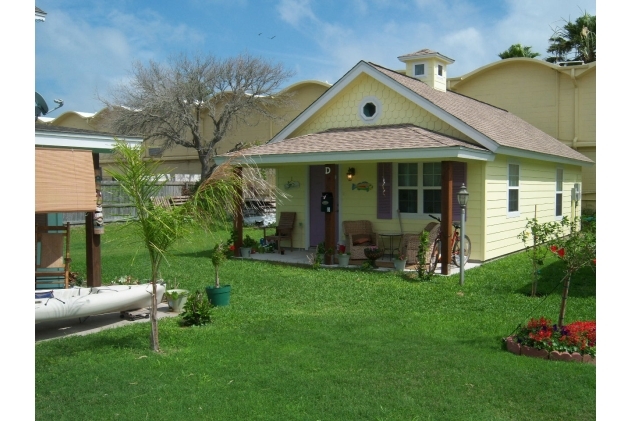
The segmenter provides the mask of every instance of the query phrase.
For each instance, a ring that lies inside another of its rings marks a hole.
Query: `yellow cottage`
[[[325,241],[327,248],[344,242],[343,221],[369,220],[377,233],[419,232],[432,220],[429,215],[442,216],[444,232],[461,216],[455,196],[464,182],[470,194],[466,215],[466,232],[472,243],[471,261],[483,262],[524,248],[517,236],[524,228],[528,218],[536,217],[543,222],[581,215],[581,202],[574,193],[582,191],[582,170],[593,165],[592,160],[512,113],[470,97],[447,90],[447,67],[453,60],[437,52],[426,49],[399,57],[406,65],[404,73],[361,61],[268,142],[264,145],[245,150],[246,158],[263,168],[276,168],[277,184],[280,189],[289,181],[298,181],[300,187],[289,190],[291,198],[278,205],[277,212],[296,212],[296,220],[292,235],[293,245],[307,249]],[[218,163],[224,162],[234,154],[228,153],[217,158]],[[327,206],[322,206],[323,193],[330,193]]]
[[[463,76],[447,79],[447,89],[507,110],[588,157],[596,162],[596,62],[584,64],[580,62],[572,62],[559,65],[540,60],[527,58],[512,58],[491,63]],[[596,211],[596,165],[584,168],[583,176],[582,209]]]

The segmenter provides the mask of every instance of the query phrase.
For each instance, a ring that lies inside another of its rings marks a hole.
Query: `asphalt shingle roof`
[[[410,124],[399,124],[395,125],[384,125],[338,128],[329,129],[322,132],[305,135],[247,149],[243,151],[232,153],[232,155],[244,154],[251,155],[298,154],[325,152],[350,152],[403,149],[461,147],[481,151],[487,151],[483,147],[473,144]]]
[[[563,157],[588,162],[593,162],[588,158],[539,129],[507,111],[451,91],[444,92],[437,90],[418,80],[372,63],[367,63],[377,70],[439,107],[502,146]]]
[[[372,63],[365,63],[396,83],[429,102],[503,147],[555,156],[589,163],[593,161],[539,129],[507,111],[451,91],[439,91],[416,79]],[[303,154],[325,152],[344,152],[449,147],[462,147],[486,152],[486,148],[410,124],[376,125],[357,127],[335,128],[320,132],[292,138],[279,139],[260,146],[238,152],[250,156],[258,155]],[[225,154],[234,155],[239,153]]]

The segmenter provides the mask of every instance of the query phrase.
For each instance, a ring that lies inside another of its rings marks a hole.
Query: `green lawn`
[[[596,370],[594,365],[540,360],[516,356],[503,349],[501,339],[531,316],[545,316],[557,320],[561,288],[554,285],[563,277],[559,263],[549,258],[538,290],[549,297],[530,298],[529,262],[519,253],[466,272],[465,287],[458,286],[459,275],[423,282],[392,273],[334,269],[299,268],[258,261],[229,260],[220,270],[221,282],[232,285],[231,306],[213,309],[213,324],[204,327],[180,328],[177,318],[160,320],[160,355],[150,352],[150,324],[139,324],[82,337],[72,337],[35,344],[36,419],[48,420],[442,420],[593,420],[596,416]],[[214,276],[207,252],[217,237],[198,232],[178,245],[161,271],[166,280],[176,279],[181,287],[193,290],[211,285]],[[145,279],[150,273],[145,250],[125,230],[109,224],[102,239],[104,282],[126,275]],[[596,295],[595,274],[586,269],[573,278],[565,321],[595,319]],[[82,268],[85,248],[82,228],[73,230],[73,265]],[[226,231],[218,237],[229,238]]]

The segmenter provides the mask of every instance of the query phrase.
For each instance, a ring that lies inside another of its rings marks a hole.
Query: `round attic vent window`
[[[381,104],[379,100],[374,96],[370,96],[363,99],[360,104],[359,109],[359,115],[361,119],[367,122],[373,122],[379,117],[381,110]]]
[[[364,116],[370,118],[374,116],[376,112],[376,105],[371,102],[369,102],[365,104],[363,108],[363,112]]]

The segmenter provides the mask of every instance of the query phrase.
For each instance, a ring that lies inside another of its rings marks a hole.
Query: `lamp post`
[[[457,199],[459,204],[461,208],[461,213],[460,236],[459,235],[460,243],[460,286],[464,285],[464,268],[465,264],[464,259],[464,250],[465,228],[465,216],[467,201],[468,203],[469,194],[464,183],[463,183],[461,188],[457,195]]]

